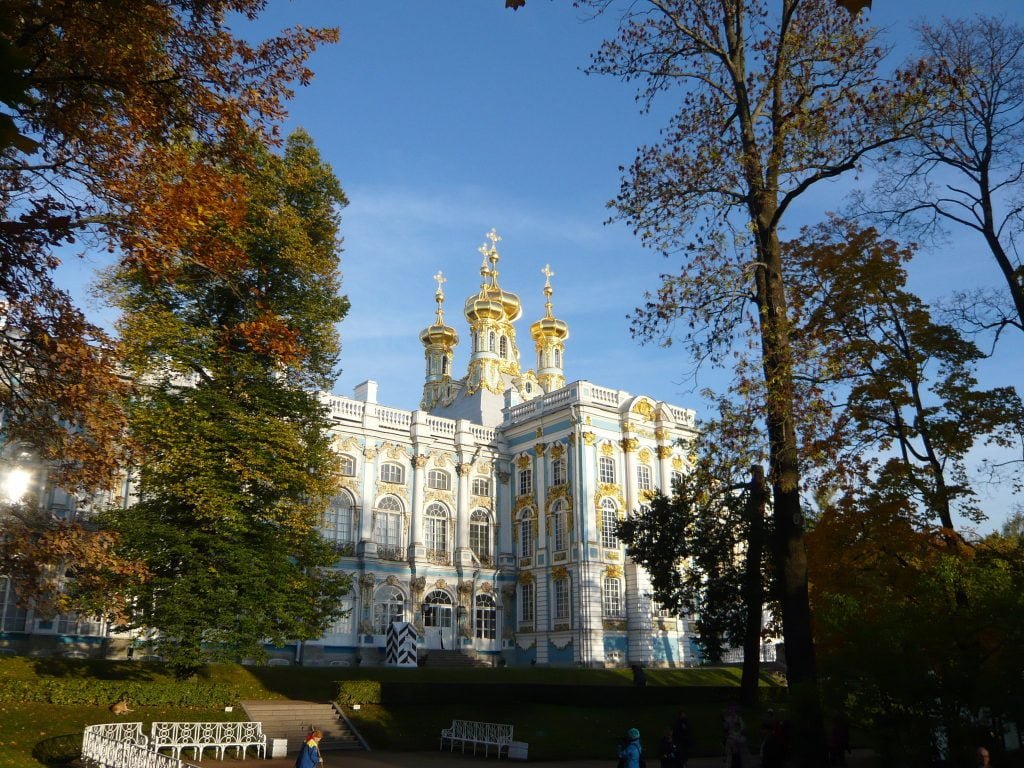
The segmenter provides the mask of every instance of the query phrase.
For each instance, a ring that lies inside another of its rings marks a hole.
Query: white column
[[[418,454],[412,457],[413,473],[413,482],[411,520],[411,540],[409,548],[411,556],[415,559],[425,559],[425,547],[423,543],[423,504],[425,481],[425,467],[427,463],[427,456]]]

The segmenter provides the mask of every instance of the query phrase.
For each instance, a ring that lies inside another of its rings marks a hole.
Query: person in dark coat
[[[663,735],[658,744],[658,752],[661,768],[677,768],[678,764],[678,757],[675,743],[673,739],[672,729],[670,728],[665,730]]]
[[[677,758],[676,765],[680,768],[685,768],[689,760],[692,747],[692,738],[689,721],[685,712],[680,712],[673,724],[672,731],[672,738],[675,745]]]

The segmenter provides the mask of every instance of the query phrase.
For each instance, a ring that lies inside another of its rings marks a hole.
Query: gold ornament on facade
[[[562,581],[568,578],[569,574],[567,568],[564,566],[557,566],[552,571],[552,579],[555,581]]]
[[[445,579],[439,578],[434,582],[434,587],[441,590],[447,590],[448,585]]]
[[[620,446],[624,452],[635,452],[639,447],[639,441],[635,438],[622,438],[620,441]]]
[[[640,399],[631,407],[631,412],[637,414],[647,420],[651,420],[654,415],[654,408],[650,401],[644,399]]]
[[[543,436],[543,428],[541,427],[537,427],[535,431],[535,437],[539,439]]]
[[[536,443],[534,447],[535,452],[537,456],[542,457],[544,456],[546,449],[546,444],[542,443]]]
[[[486,475],[490,475],[493,471],[493,466],[490,461],[482,460],[478,460],[476,463],[476,470],[481,474]]]
[[[609,457],[613,457],[615,454],[615,449],[611,442],[603,442],[600,447],[600,451],[603,456]]]
[[[412,459],[412,464],[415,469],[422,469],[427,466],[428,461],[428,457],[424,455],[415,455]]]
[[[672,459],[672,468],[680,472],[683,468],[683,462],[682,458],[678,456],[674,456]]]
[[[654,437],[660,442],[664,442],[669,439],[669,431],[662,427],[657,427],[654,431]]]
[[[572,510],[572,500],[567,483],[548,487],[545,498],[545,507],[550,508],[553,502],[559,499],[563,499],[566,503],[567,509]]]
[[[605,559],[615,561],[619,561],[619,553],[614,550],[605,550]]]
[[[358,500],[360,489],[360,483],[356,478],[344,476],[338,479],[338,487],[349,490]]]
[[[645,464],[650,464],[652,460],[653,456],[652,452],[647,448],[643,448],[638,455],[640,461]]]
[[[603,497],[611,497],[617,501],[620,513],[626,506],[622,490],[620,485],[612,483],[599,483],[594,494],[594,503],[596,508],[600,509],[600,502]],[[600,520],[600,514],[597,519]]]
[[[610,565],[606,566],[603,572],[605,578],[609,578],[616,579],[621,578],[623,573],[621,567],[616,565]]]
[[[385,579],[385,583],[389,585],[395,587],[399,586],[399,581],[397,577],[393,575],[388,575]]]
[[[534,508],[533,510],[534,499],[532,494],[525,494],[517,497],[513,510],[513,517],[516,519],[520,519],[519,514],[520,510],[528,509],[530,512],[529,518],[534,518],[536,514]]]
[[[638,495],[642,502],[650,502],[655,496],[655,492],[652,490],[641,490]]]
[[[394,443],[386,443],[380,447],[383,451],[386,447],[386,451],[389,458],[398,461],[409,458],[409,453],[405,447]]]
[[[490,594],[495,590],[490,582],[484,582],[480,587],[480,592],[487,594]]]
[[[435,502],[435,501],[444,503],[451,508],[455,506],[454,495],[449,491],[443,491],[435,489],[429,489],[425,492],[424,501],[426,503]]]
[[[377,483],[377,493],[378,497],[389,494],[398,496],[406,501],[409,500],[408,490],[407,486],[379,481]]]
[[[335,449],[342,452],[350,452],[354,453],[359,452],[360,445],[357,439],[353,436],[349,436],[342,441],[339,436],[335,441]]]
[[[627,628],[627,623],[625,620],[607,619],[603,619],[602,624],[605,631],[625,631]]]
[[[523,455],[516,459],[516,466],[520,469],[524,469],[529,468],[531,461],[530,456]]]
[[[460,463],[455,465],[456,472],[459,477],[467,477],[471,473],[472,469],[472,463]]]
[[[671,458],[673,450],[671,446],[666,446],[662,445],[657,447],[657,455],[659,460]]]
[[[460,595],[464,596],[472,594],[474,588],[474,584],[472,580],[461,580],[458,584],[457,590]]]
[[[552,446],[551,453],[551,458],[554,460],[561,458],[565,452],[565,447],[561,443],[557,443]]]
[[[586,431],[582,433],[582,436],[585,444],[591,446],[595,444],[597,437],[595,433]]]
[[[378,454],[378,449],[372,446],[366,446],[363,451],[363,454],[366,459],[371,461],[375,459]]]
[[[374,587],[376,583],[375,575],[372,573],[364,573],[360,578],[360,584],[364,587]]]
[[[525,571],[518,574],[517,582],[524,585],[533,583],[535,579],[534,575],[531,572]]]

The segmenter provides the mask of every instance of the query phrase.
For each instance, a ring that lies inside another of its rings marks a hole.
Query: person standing
[[[673,725],[672,732],[672,738],[676,748],[677,764],[678,768],[686,768],[691,753],[692,743],[692,739],[688,717],[685,712],[680,712]]]
[[[661,768],[677,768],[678,764],[678,757],[676,745],[673,738],[673,732],[671,728],[666,728],[658,744],[658,752]]]
[[[315,728],[308,736],[300,751],[295,764],[295,768],[317,768],[323,764],[323,761],[319,751],[319,744],[323,737],[323,732]]]
[[[628,730],[625,737],[619,747],[618,753],[619,761],[619,768],[641,768],[642,748],[640,741],[640,731],[635,727]]]

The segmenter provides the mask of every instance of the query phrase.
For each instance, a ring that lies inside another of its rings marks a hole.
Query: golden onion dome
[[[553,289],[550,283],[550,278],[555,274],[548,264],[540,271],[545,275],[546,279],[544,290],[546,312],[545,317],[532,324],[530,330],[532,338],[536,341],[547,338],[563,341],[569,337],[568,323],[553,316],[551,297],[553,293]]]
[[[466,300],[465,307],[466,318],[472,323],[480,319],[516,321],[522,316],[521,301],[517,295],[501,288],[498,284],[497,262],[501,259],[495,244],[501,240],[493,228],[487,235],[491,243],[486,243],[478,249],[484,258],[481,267],[482,285],[479,293]]]
[[[450,348],[458,344],[458,335],[454,328],[448,326],[444,323],[443,310],[444,295],[442,285],[446,280],[440,270],[434,277],[438,284],[435,299],[437,303],[437,314],[434,323],[420,332],[420,340],[425,345],[440,344]]]

